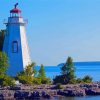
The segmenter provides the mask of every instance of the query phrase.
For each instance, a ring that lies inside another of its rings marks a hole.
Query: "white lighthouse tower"
[[[29,51],[28,45],[26,37],[25,25],[26,25],[25,21],[24,21],[22,16],[21,15],[21,10],[20,10],[17,8],[18,2],[11,11],[10,9],[10,17],[8,17],[8,22],[4,24],[6,24],[5,40],[4,38],[4,40],[3,51],[7,54],[9,61],[9,65],[8,72],[6,72],[10,75],[15,76],[19,71],[23,71],[24,70],[26,65],[30,64],[31,62]]]

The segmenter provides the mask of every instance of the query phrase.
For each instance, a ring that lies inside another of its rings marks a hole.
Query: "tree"
[[[56,83],[68,84],[66,83],[75,83],[76,82],[75,77],[75,72],[74,74],[75,70],[74,65],[73,66],[73,61],[71,57],[68,57],[66,62],[61,68],[61,75],[56,76],[53,80],[54,85]]]
[[[66,75],[68,83],[74,83],[75,81],[75,69],[73,63],[73,59],[70,57],[69,56],[66,62],[62,68],[61,67],[62,75]]]
[[[14,79],[11,77],[7,75],[6,76],[6,72],[8,68],[9,64],[8,63],[8,59],[7,55],[3,52],[0,52],[0,85],[3,86],[12,86],[16,83],[14,83]]]
[[[34,76],[32,75],[36,74],[35,68],[33,71],[33,67],[37,64],[33,63],[30,63],[32,64],[28,64],[26,67],[24,72],[26,76]]]
[[[84,76],[83,80],[82,78],[83,82],[87,83],[91,83],[92,81],[92,77],[89,76],[89,75],[85,75],[87,76]]]
[[[6,75],[2,78],[0,78],[0,85],[3,86],[14,86],[15,84],[15,80],[11,77],[7,75]]]
[[[43,79],[44,78],[46,77],[45,73],[44,66],[45,65],[41,64],[39,72],[39,75],[38,76]]]
[[[25,71],[22,71],[17,74],[17,78],[21,83],[26,84],[32,84],[33,83],[34,73],[35,75],[33,68],[36,64],[34,63],[30,63],[32,64],[27,65],[25,69],[23,70]]]
[[[76,83],[83,83],[83,80],[81,78],[77,78],[76,81]]]
[[[0,75],[2,75],[6,74],[6,72],[8,68],[9,64],[8,63],[8,59],[7,55],[3,52],[0,52]]]
[[[50,78],[47,78],[45,74],[45,71],[44,66],[45,65],[41,64],[38,76],[37,78],[41,80],[41,84],[47,84],[51,83],[51,82]]]
[[[66,75],[57,75],[53,80],[53,84],[61,83],[62,84],[67,84],[68,83],[68,79],[67,79]]]
[[[0,30],[0,50],[1,52],[3,48],[4,36],[5,30]]]

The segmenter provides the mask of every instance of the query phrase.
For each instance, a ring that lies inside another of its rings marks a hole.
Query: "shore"
[[[63,89],[58,89],[54,88],[57,86],[55,85],[44,85],[46,84],[41,85],[37,85],[31,86],[27,85],[23,85],[12,87],[1,87],[0,90],[0,100],[6,99],[5,100],[22,99],[20,100],[25,99],[29,100],[34,99],[41,99],[41,98],[45,99],[49,99],[55,97],[63,96],[67,97],[84,96],[91,96],[100,95],[100,82],[96,83],[82,84],[74,84],[76,85],[70,84],[66,85],[62,85]]]

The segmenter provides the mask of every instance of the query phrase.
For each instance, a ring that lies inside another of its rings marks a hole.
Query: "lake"
[[[49,99],[52,100],[100,100],[100,96],[88,96],[86,97],[65,97],[55,98]]]
[[[93,79],[93,81],[100,81],[100,66],[99,65],[93,66],[88,66],[90,65],[86,66],[75,66],[75,73],[77,77],[81,77],[81,78],[85,76],[86,75],[90,75]],[[60,68],[62,67],[60,66],[46,66],[44,67],[46,72],[46,76],[51,78],[52,80],[57,74],[58,76],[61,72]],[[40,67],[38,66],[36,68],[38,71]]]

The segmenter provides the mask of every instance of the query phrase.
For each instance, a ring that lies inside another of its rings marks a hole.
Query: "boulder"
[[[85,90],[86,94],[87,95],[100,95],[100,89],[89,89]]]
[[[68,89],[64,90],[61,90],[57,92],[58,95],[67,96],[85,96],[86,94],[85,95],[85,90],[83,89]]]

